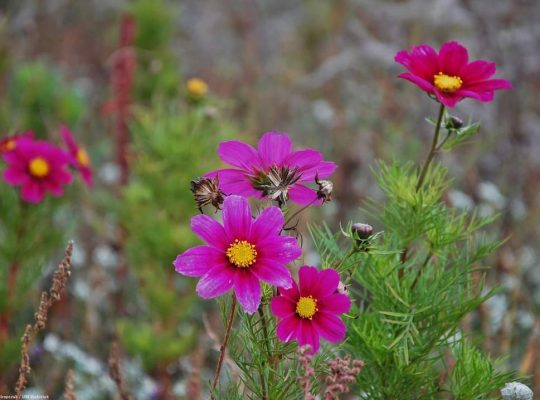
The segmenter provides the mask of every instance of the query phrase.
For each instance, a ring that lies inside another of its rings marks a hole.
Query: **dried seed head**
[[[521,383],[517,382],[512,382],[506,384],[504,388],[501,391],[501,393],[503,400],[533,400],[533,393],[531,389],[525,385]]]
[[[197,178],[191,181],[191,190],[194,196],[195,201],[200,212],[202,213],[202,207],[211,203],[218,211],[220,209],[220,205],[223,203],[225,194],[219,189],[219,182],[217,174],[213,179],[202,177]]]
[[[291,186],[295,184],[300,178],[302,174],[297,174],[298,168],[290,169],[284,166],[279,167],[277,166],[272,166],[267,173],[261,173],[258,177],[253,179],[252,182],[254,188],[262,192],[264,196],[268,197],[273,200],[278,202],[280,207],[288,202],[288,192]]]
[[[333,189],[333,183],[329,180],[320,180],[318,176],[318,174],[316,174],[315,178],[315,182],[318,186],[317,194],[317,198],[322,199],[323,199],[323,203],[331,201],[331,197]]]

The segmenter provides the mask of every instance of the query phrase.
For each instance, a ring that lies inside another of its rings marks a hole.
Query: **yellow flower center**
[[[90,159],[88,154],[85,149],[81,148],[78,149],[76,156],[77,160],[81,166],[86,167],[90,165]]]
[[[257,252],[254,245],[244,240],[241,241],[237,239],[227,248],[226,254],[230,262],[234,265],[241,268],[246,268],[254,264],[256,260]]]
[[[318,310],[317,305],[317,300],[311,296],[303,297],[305,296],[300,297],[296,305],[296,313],[302,318],[311,320]]]
[[[45,158],[41,157],[36,157],[31,160],[29,164],[29,170],[31,175],[38,178],[42,178],[48,175],[50,170],[50,167],[48,162]]]
[[[16,146],[16,141],[12,139],[10,139],[5,142],[2,147],[3,147],[3,150],[8,151],[14,150]]]
[[[453,92],[457,90],[462,86],[463,82],[461,78],[457,76],[452,76],[444,74],[440,72],[434,76],[434,85],[440,90],[446,92]]]
[[[197,78],[193,78],[188,80],[186,84],[189,94],[195,97],[201,97],[205,95],[208,91],[208,86],[206,82],[201,79]]]

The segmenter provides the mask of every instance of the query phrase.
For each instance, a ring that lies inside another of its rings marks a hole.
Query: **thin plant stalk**
[[[443,118],[445,111],[445,106],[441,103],[433,137],[429,153],[422,167],[418,181],[415,189],[418,193],[425,180],[429,167],[435,156],[440,148],[438,145]],[[409,249],[407,245],[401,255],[401,263],[404,263],[407,259]],[[400,279],[403,274],[402,270],[400,270]]]
[[[220,354],[218,362],[212,384],[212,390],[215,390],[219,381],[219,378],[225,354],[226,349],[228,342],[233,322],[235,312],[236,304],[236,298],[233,293],[232,298],[231,306],[226,327],[225,335],[220,349]]]
[[[442,103],[440,106],[439,113],[435,128],[435,132],[433,138],[430,150],[425,162],[422,168],[419,179],[416,186],[416,192],[419,192],[424,182],[429,166],[436,154],[438,150],[438,145],[441,127],[444,114],[445,110],[445,107]]]

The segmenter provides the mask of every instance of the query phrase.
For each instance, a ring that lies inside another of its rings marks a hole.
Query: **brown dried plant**
[[[74,390],[73,379],[74,381],[73,370],[69,369],[66,376],[66,383],[64,395],[64,400],[76,400],[76,396]]]
[[[120,352],[117,343],[113,343],[111,347],[109,358],[109,373],[116,385],[121,399],[124,400],[132,400],[132,396],[127,389],[125,381],[121,370],[120,361]]]
[[[34,325],[27,324],[22,338],[21,355],[21,364],[19,370],[19,374],[15,388],[16,398],[18,400],[22,399],[22,394],[27,384],[27,377],[31,370],[29,355],[29,348],[32,336],[45,328],[49,311],[53,304],[59,300],[65,288],[71,272],[71,261],[73,249],[73,241],[69,241],[63,258],[53,275],[53,280],[52,285],[48,292],[42,292],[39,306],[35,316],[35,321]]]

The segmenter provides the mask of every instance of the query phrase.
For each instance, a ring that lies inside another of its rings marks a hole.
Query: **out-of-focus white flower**
[[[533,400],[533,393],[531,389],[525,385],[521,383],[517,382],[512,382],[506,384],[504,388],[501,391],[501,393],[503,400]]]

